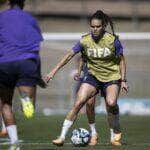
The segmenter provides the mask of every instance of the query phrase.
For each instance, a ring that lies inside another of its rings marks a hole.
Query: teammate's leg
[[[3,89],[5,88],[1,88],[0,91],[0,95],[2,102],[2,110],[1,108],[3,118],[5,123],[6,127],[10,140],[11,144],[19,143],[18,142],[17,127],[15,121],[14,115],[12,109],[12,100],[13,96],[14,88],[9,89],[7,88]]]
[[[35,106],[36,96],[36,86],[18,86],[19,94],[20,92],[20,97],[22,104],[24,115],[28,118],[32,117],[34,113]]]
[[[111,84],[113,85],[109,85],[106,89],[106,95],[105,99],[106,103],[106,107],[108,115],[108,121],[110,129],[111,140],[110,138],[110,140],[113,145],[121,145],[120,141],[121,137],[120,125],[119,120],[119,108],[117,102],[117,101],[119,94],[120,90],[120,86],[119,86],[116,84]]]
[[[76,118],[78,113],[83,106],[89,98],[93,97],[97,92],[97,89],[93,86],[87,83],[82,83],[84,84],[81,84],[80,88],[77,94],[77,99],[74,105],[71,110],[66,117],[64,121],[61,133],[59,138],[55,140],[51,141],[56,145],[59,146],[63,145],[66,135],[69,129],[72,125]]]
[[[24,115],[28,118],[32,117],[34,113],[35,104],[36,98],[36,87],[39,83],[40,80],[41,82],[41,76],[40,63],[40,59],[38,58],[36,59],[29,59],[20,61],[19,66],[20,70],[19,71],[19,76],[16,85],[18,88],[20,95],[20,97],[22,104]]]
[[[95,106],[96,96],[95,96],[91,98],[87,101],[86,106],[86,111],[89,124],[89,125],[91,132],[91,138],[89,144],[90,145],[92,146],[93,144],[93,146],[97,144],[98,140],[98,136],[95,125]]]
[[[7,135],[7,130],[2,116],[2,112],[0,112],[0,118],[1,126],[0,137],[7,136],[8,134]],[[2,110],[2,101],[0,99],[0,110]]]

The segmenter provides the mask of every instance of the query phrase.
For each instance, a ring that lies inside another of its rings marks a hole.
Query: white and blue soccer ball
[[[72,133],[71,140],[71,141],[74,146],[86,146],[89,142],[90,138],[90,134],[89,131],[83,128],[78,128],[80,129],[74,129]]]

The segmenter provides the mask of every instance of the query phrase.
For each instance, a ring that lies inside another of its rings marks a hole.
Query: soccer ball
[[[78,128],[80,129],[75,129],[73,130],[71,138],[71,142],[72,142],[74,146],[86,146],[88,143],[90,139],[90,135],[89,131],[83,128]]]

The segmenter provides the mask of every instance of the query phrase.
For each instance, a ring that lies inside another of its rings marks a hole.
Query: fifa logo
[[[100,48],[88,48],[87,51],[88,56],[96,58],[103,58],[111,55],[111,52],[109,48],[105,47],[106,48],[102,48],[98,47]]]

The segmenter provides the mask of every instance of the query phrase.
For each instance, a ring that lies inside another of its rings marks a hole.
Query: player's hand
[[[42,88],[46,88],[47,87],[47,83],[43,80],[45,79],[40,78],[38,84],[38,86]]]
[[[127,82],[122,81],[121,84],[121,89],[122,91],[127,93],[129,91],[129,87]]]
[[[47,83],[53,79],[55,74],[54,72],[50,72],[50,73],[44,76],[44,80],[46,84]]]
[[[80,79],[80,74],[78,73],[77,72],[74,76],[74,80],[77,81],[81,80]]]

